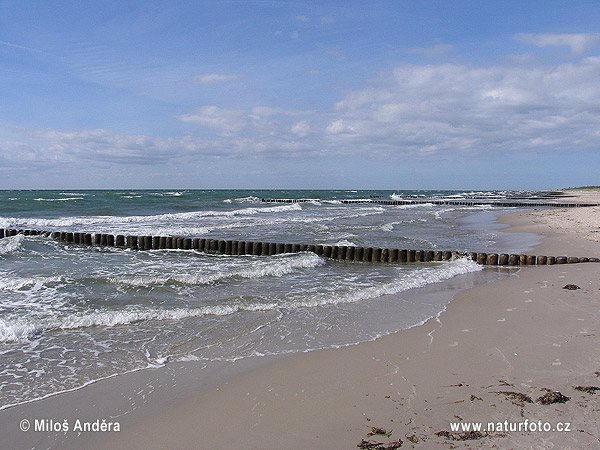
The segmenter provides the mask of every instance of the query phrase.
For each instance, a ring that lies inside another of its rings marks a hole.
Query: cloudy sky
[[[483,0],[309,1],[66,1],[0,0],[0,189],[75,188],[326,188],[461,189],[552,188],[600,183],[600,6],[597,0],[487,1]]]

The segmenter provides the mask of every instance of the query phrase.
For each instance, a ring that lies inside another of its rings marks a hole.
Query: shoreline
[[[193,377],[189,365],[175,364],[143,374],[139,372],[119,376],[113,383],[95,383],[77,391],[38,403],[47,411],[69,411],[69,406],[93,398],[101,402],[108,385],[124,388],[123,404],[127,403],[127,387],[159,382],[162,401],[159,410],[142,405],[134,420],[115,434],[99,434],[81,439],[57,440],[56,445],[62,448],[109,448],[113,447],[142,448],[188,448],[192,447],[209,448],[355,448],[361,439],[375,439],[366,436],[372,425],[394,430],[391,440],[399,438],[405,441],[404,448],[436,448],[449,442],[420,430],[428,423],[421,418],[420,426],[405,427],[398,424],[417,410],[424,410],[437,399],[454,399],[459,387],[468,385],[458,375],[464,363],[473,359],[473,339],[464,341],[463,336],[477,334],[467,322],[461,330],[457,324],[476,309],[479,322],[490,321],[490,311],[481,310],[481,297],[490,297],[499,283],[509,283],[526,278],[531,283],[543,271],[554,277],[563,272],[583,272],[584,278],[589,276],[589,263],[521,269],[519,278],[492,282],[461,292],[447,305],[446,310],[424,324],[370,341],[346,347],[270,357],[255,358],[235,364],[234,374],[222,383],[218,370],[202,391],[192,395],[180,392],[170,399],[170,384],[176,384],[176,376]],[[589,253],[591,247],[579,239],[566,239],[565,233],[548,233],[536,251],[572,249],[575,244]],[[500,216],[501,224],[507,216],[512,228],[501,231],[522,231],[539,233],[539,224],[531,225],[529,217],[519,219],[518,215],[539,212],[521,211]],[[501,370],[509,356],[490,358],[491,367]],[[447,375],[448,380],[435,373],[442,364],[456,372]],[[461,351],[456,361],[446,361],[448,349]],[[487,438],[480,441],[467,441],[472,446],[480,442],[485,449],[490,442]],[[37,405],[33,405],[24,409],[20,416],[33,413]],[[443,422],[441,412],[430,424]],[[505,409],[513,404],[504,400],[501,406]],[[414,443],[406,437],[414,435],[419,442]],[[217,433],[226,422],[228,431]],[[501,313],[494,302],[493,313]],[[422,394],[423,389],[432,393],[429,397]],[[388,379],[392,381],[393,389],[386,386]],[[447,427],[451,414],[444,416]],[[463,399],[463,406],[474,404]],[[592,253],[600,254],[598,245]],[[454,414],[463,417],[465,412]]]

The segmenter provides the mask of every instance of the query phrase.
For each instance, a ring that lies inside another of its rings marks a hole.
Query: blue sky
[[[77,188],[317,188],[462,189],[551,188],[600,183],[600,6],[597,1],[331,1],[327,2],[277,1],[0,1],[0,189]]]

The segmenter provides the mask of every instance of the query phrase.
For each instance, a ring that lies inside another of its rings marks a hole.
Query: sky
[[[111,188],[252,189],[546,189],[600,184],[600,3],[596,0],[443,1],[424,0],[368,1],[128,1],[0,1],[0,189],[107,189]]]

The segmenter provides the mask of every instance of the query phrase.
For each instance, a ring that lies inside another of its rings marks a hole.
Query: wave
[[[398,209],[410,209],[417,208],[430,207],[437,206],[432,203],[412,203],[414,204],[398,205],[394,205],[393,208]]]
[[[163,197],[164,196],[171,196],[178,197],[184,195],[184,192],[180,191],[168,191],[164,192],[152,192],[148,193],[148,195],[153,196]],[[142,197],[142,195],[137,195],[134,197]],[[129,194],[131,195],[136,194],[130,192]]]
[[[303,209],[298,203],[294,204],[268,207],[252,207],[228,211],[216,211],[212,210],[187,212],[181,213],[168,213],[156,215],[114,216],[74,216],[51,219],[4,217],[0,217],[0,226],[7,228],[18,226],[19,227],[48,227],[52,228],[67,227],[82,227],[99,224],[106,225],[131,224],[148,224],[163,223],[166,221],[177,221],[192,220],[205,217],[211,217],[220,216],[227,217],[262,214],[268,214],[292,211],[297,211]]]
[[[240,202],[252,202],[254,203],[261,202],[261,199],[255,196],[247,196],[249,197],[236,198],[233,200]]]
[[[393,232],[395,225],[399,225],[403,223],[402,221],[397,221],[395,222],[385,223],[383,224],[379,227],[381,231],[388,232]]]
[[[475,262],[466,258],[462,258],[454,261],[442,262],[438,267],[424,267],[418,272],[413,272],[393,281],[380,285],[352,291],[352,293],[337,294],[331,297],[324,297],[318,296],[314,298],[302,300],[296,303],[295,307],[312,307],[343,303],[352,303],[384,296],[396,294],[450,279],[456,276],[483,270],[483,266],[479,265]]]
[[[16,234],[18,235],[6,237],[0,240],[0,255],[8,255],[16,252],[23,249],[22,244],[25,239],[25,236],[21,234]]]
[[[342,239],[340,240],[334,244],[332,245],[341,246],[349,246],[356,247],[356,244],[352,242],[345,239]]]
[[[190,285],[205,285],[233,278],[238,278],[253,279],[271,276],[276,277],[280,277],[303,268],[314,268],[326,263],[321,257],[311,253],[304,253],[292,257],[284,255],[278,255],[271,258],[265,259],[250,267],[244,267],[232,268],[214,273],[198,275],[188,274],[184,274],[162,277],[143,276],[121,277],[109,278],[109,282],[133,286],[146,287],[157,285],[177,284]],[[244,261],[244,266],[248,265],[250,261]]]
[[[0,318],[0,343],[21,342],[27,341],[44,332],[49,332],[53,330],[70,330],[100,326],[109,327],[131,324],[144,321],[181,320],[193,317],[200,317],[208,315],[217,315],[221,316],[228,315],[241,311],[267,311],[275,309],[279,304],[271,302],[248,304],[242,304],[238,302],[233,304],[184,308],[177,308],[167,309],[136,306],[117,311],[97,311],[67,314],[62,316],[42,319],[7,319]]]
[[[0,318],[0,343],[18,342],[30,340],[41,333],[56,330],[69,330],[99,326],[109,327],[147,321],[175,320],[212,315],[225,316],[241,311],[268,311],[280,308],[292,309],[332,305],[343,303],[352,303],[398,293],[446,280],[459,275],[482,270],[481,266],[470,260],[461,259],[456,261],[444,262],[436,267],[424,268],[416,273],[412,272],[390,282],[375,286],[345,292],[310,295],[302,295],[300,300],[289,302],[273,301],[257,302],[249,304],[237,301],[224,305],[213,305],[209,306],[169,308],[132,306],[120,310],[110,311],[93,310],[88,312],[78,312],[37,319],[11,318]],[[291,261],[286,261],[292,265],[285,267],[272,266],[242,270],[231,276],[256,277],[268,275],[281,276],[300,267],[312,267],[323,264],[323,260],[315,255],[306,254],[301,258],[302,264],[295,264]],[[198,280],[183,279],[185,283],[194,282]],[[148,286],[148,277],[142,281]]]
[[[35,334],[39,333],[39,328],[34,324],[25,321],[13,320],[7,321],[3,319],[0,319],[0,343],[19,342],[28,340]]]
[[[49,202],[60,201],[67,201],[78,200],[82,200],[85,198],[83,197],[66,197],[64,198],[35,198],[32,200],[37,201]]]
[[[474,205],[470,206],[445,207],[441,209],[431,211],[436,219],[443,219],[442,215],[450,212],[457,211],[470,211],[468,210],[477,211],[488,211],[495,210],[495,207],[492,205]],[[503,209],[515,209],[510,207],[506,207]]]
[[[37,291],[50,284],[59,283],[63,283],[67,281],[63,276],[53,276],[31,277],[19,277],[3,276],[0,280],[0,291],[10,291],[14,292],[18,291],[22,291],[26,289],[30,291]]]

